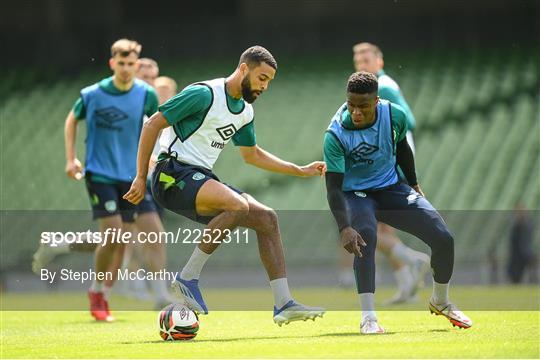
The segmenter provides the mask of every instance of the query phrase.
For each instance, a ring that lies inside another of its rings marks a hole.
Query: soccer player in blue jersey
[[[298,304],[291,296],[287,281],[283,249],[276,212],[257,201],[251,196],[224,183],[212,172],[212,168],[220,153],[230,140],[238,147],[245,162],[263,169],[279,173],[297,176],[312,176],[323,175],[326,169],[324,162],[316,161],[304,166],[300,166],[280,159],[259,147],[256,142],[254,127],[254,112],[251,104],[267,89],[276,72],[277,63],[269,51],[259,46],[254,46],[244,52],[235,71],[229,77],[200,82],[189,86],[160,107],[158,112],[150,118],[143,130],[139,147],[137,176],[124,198],[136,204],[144,197],[148,163],[154,145],[160,131],[161,154],[153,174],[152,190],[156,200],[170,210],[204,224],[215,242],[202,243],[197,247],[173,284],[173,288],[186,303],[195,311],[206,315],[208,310],[198,286],[199,276],[204,265],[229,230],[241,226],[253,229],[257,235],[260,257],[268,275],[275,303],[273,321],[279,325],[323,315],[325,309]]]
[[[126,232],[132,230],[136,207],[121,197],[128,189],[136,174],[136,153],[144,115],[150,116],[157,111],[158,101],[155,91],[144,82],[135,78],[141,46],[137,42],[122,38],[112,45],[109,63],[113,76],[104,79],[97,83],[82,90],[79,98],[68,115],[65,124],[66,174],[73,179],[80,180],[83,176],[82,163],[77,159],[75,148],[77,126],[81,120],[86,119],[87,132],[84,176],[93,212],[93,217],[98,220],[101,232],[107,229],[121,229]],[[95,251],[95,271],[100,274],[112,270],[114,275],[123,255],[124,245],[110,242],[109,237],[105,246],[98,246]],[[109,289],[102,280],[97,279],[92,284],[88,293],[91,313],[97,321],[113,321],[107,299]]]
[[[351,75],[347,84],[346,104],[341,105],[331,121],[324,138],[324,158],[327,164],[326,182],[328,202],[338,226],[342,245],[348,252],[354,254],[354,268],[358,292],[362,308],[362,318],[360,328],[361,334],[377,334],[386,332],[378,323],[374,305],[375,279],[375,251],[377,240],[377,222],[380,221],[418,237],[432,249],[431,264],[433,272],[433,291],[429,306],[431,312],[445,316],[453,325],[465,328],[472,326],[472,321],[453,304],[448,297],[449,283],[453,271],[454,251],[453,238],[443,219],[424,196],[416,178],[413,152],[405,138],[408,129],[407,114],[402,107],[379,98],[377,77],[369,72],[358,72]],[[400,181],[396,166],[401,168],[408,183]]]
[[[382,252],[387,258],[393,270],[398,287],[397,292],[386,304],[394,304],[413,300],[418,289],[422,285],[426,274],[429,270],[429,259],[428,255],[412,249],[404,244],[397,235],[395,229],[379,221],[377,233],[377,250]],[[406,134],[406,139],[414,154],[415,148],[413,138],[413,132],[416,126],[416,120],[399,86],[389,75],[384,72],[384,65],[383,54],[379,47],[367,42],[357,43],[353,48],[353,62],[356,71],[366,71],[378,76],[378,96],[393,103],[400,105],[407,115],[408,130]]]
[[[123,261],[123,266],[133,271],[138,270],[142,262],[146,263],[152,272],[157,272],[166,268],[166,258],[165,243],[144,243],[142,247],[132,243],[126,244],[123,257],[119,255],[115,256],[114,261],[110,268],[116,268]],[[176,94],[177,86],[173,79],[166,77],[159,77],[159,67],[155,60],[148,58],[139,58],[135,77],[154,87],[160,104],[164,102]],[[97,247],[94,243],[57,243],[53,247],[48,244],[41,244],[33,257],[32,269],[36,274],[57,256],[71,252],[94,252]],[[134,222],[136,231],[147,233],[157,233],[165,231],[158,213],[159,207],[154,203],[151,193],[147,193],[143,202],[137,208],[137,215]],[[167,289],[166,280],[156,279],[151,282],[155,297],[155,308],[160,309],[174,301]],[[135,279],[128,282],[129,288],[121,288],[120,291],[132,290],[131,294],[136,298],[145,299],[150,296],[143,280]],[[103,285],[105,289],[111,288],[115,279],[107,279]],[[152,160],[154,164],[157,159],[157,151]],[[125,149],[118,149],[119,152]],[[148,119],[147,114],[144,118]]]

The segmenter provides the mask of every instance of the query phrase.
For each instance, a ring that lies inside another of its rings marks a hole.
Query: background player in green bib
[[[170,210],[207,225],[212,234],[218,234],[215,240],[221,240],[228,230],[241,226],[253,229],[257,234],[260,257],[267,272],[274,297],[274,322],[280,324],[322,316],[324,309],[306,306],[294,301],[288,288],[283,250],[276,213],[247,194],[223,183],[212,172],[213,165],[222,150],[231,139],[239,148],[244,161],[260,168],[279,173],[298,176],[312,176],[323,175],[326,169],[324,162],[319,161],[303,166],[284,161],[257,146],[254,129],[254,116],[252,104],[267,88],[276,73],[277,63],[269,51],[259,46],[254,46],[244,52],[235,71],[227,78],[221,78],[190,85],[159,108],[159,112],[152,116],[145,126],[141,136],[139,148],[137,176],[124,198],[135,204],[143,199],[150,155],[159,133],[162,129],[160,159],[153,174],[152,189],[155,199]],[[206,314],[208,310],[198,286],[199,275],[205,263],[219,244],[215,243],[201,243],[194,251],[188,262],[173,283],[173,287],[182,299],[195,311]]]
[[[413,300],[418,289],[423,283],[425,276],[429,269],[429,258],[426,254],[414,250],[406,246],[398,237],[394,229],[379,221],[377,231],[377,250],[383,252],[391,264],[398,287],[397,293],[386,303],[393,304]],[[408,130],[406,134],[406,139],[414,154],[414,145],[412,133],[416,125],[416,120],[397,83],[383,71],[384,64],[382,51],[375,45],[365,42],[353,46],[353,60],[356,71],[366,71],[378,76],[378,97],[399,105],[407,115]],[[345,258],[341,263],[343,267],[340,277],[344,279],[352,275],[350,270],[351,258],[350,254],[342,253]]]
[[[447,317],[456,327],[469,328],[473,322],[451,303],[448,296],[449,283],[453,270],[454,249],[453,238],[442,218],[424,196],[416,179],[413,153],[405,138],[408,127],[405,112],[400,106],[381,99],[377,96],[378,85],[376,76],[367,72],[359,72],[351,75],[347,85],[347,102],[339,107],[329,126],[324,139],[324,157],[328,167],[326,178],[328,202],[338,226],[343,247],[350,253],[355,253],[354,266],[358,292],[362,306],[362,318],[360,330],[364,334],[377,334],[386,332],[378,324],[374,304],[375,280],[375,251],[377,240],[377,222],[381,221],[418,237],[430,247],[432,252],[431,263],[434,278],[432,295],[429,306],[432,312]],[[396,170],[399,164],[408,183],[401,182]]]

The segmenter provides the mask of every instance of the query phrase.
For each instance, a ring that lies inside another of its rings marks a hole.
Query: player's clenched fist
[[[316,161],[301,167],[303,177],[304,176],[324,176],[327,170],[326,163],[322,161]]]
[[[145,194],[146,188],[146,179],[144,179],[136,178],[133,182],[130,189],[123,197],[123,198],[131,203],[136,205],[143,200]]]
[[[77,159],[73,159],[75,160],[69,161],[66,164],[65,171],[67,176],[73,179],[78,180],[82,179],[82,166],[81,162]]]
[[[360,245],[364,247],[367,245],[362,237],[356,230],[349,226],[343,229],[340,233],[342,246],[350,253],[353,253],[361,258],[362,256],[360,249]]]

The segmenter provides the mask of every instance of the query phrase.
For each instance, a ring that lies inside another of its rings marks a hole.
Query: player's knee
[[[442,251],[448,251],[453,250],[454,246],[454,239],[452,235],[448,229],[445,229],[438,232],[434,244],[436,249],[438,249]]]
[[[265,222],[273,227],[276,227],[278,224],[278,216],[275,210],[268,208],[263,211],[264,215]]]
[[[278,216],[275,210],[271,209],[266,209],[264,210],[258,210],[259,213],[260,211],[260,217],[261,221],[262,229],[267,232],[273,232],[277,231],[279,225],[278,224]]]
[[[369,245],[367,246],[371,246],[375,247],[377,236],[377,230],[376,226],[371,226],[365,225],[367,226],[360,226],[357,230],[364,240]]]

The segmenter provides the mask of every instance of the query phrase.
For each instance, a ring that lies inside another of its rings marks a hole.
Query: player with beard
[[[257,146],[254,128],[254,112],[251,104],[267,89],[276,72],[277,63],[269,51],[259,46],[254,46],[244,52],[235,71],[228,77],[192,84],[161,106],[144,126],[139,146],[137,175],[124,199],[136,204],[143,200],[149,160],[159,132],[164,129],[160,139],[161,152],[152,177],[152,190],[156,201],[168,209],[198,222],[207,224],[206,233],[215,234],[211,243],[200,243],[171,286],[192,310],[207,315],[208,310],[198,286],[199,276],[204,265],[226,234],[226,230],[232,230],[239,226],[250,228],[256,231],[261,260],[267,272],[275,303],[273,320],[278,324],[322,316],[325,309],[301,305],[293,299],[288,288],[282,243],[275,211],[257,201],[251,196],[222,182],[212,171],[213,165],[226,144],[231,140],[238,147],[245,162],[268,171],[297,176],[311,176],[324,175],[326,168],[324,162],[316,161],[302,167],[282,160]]]

